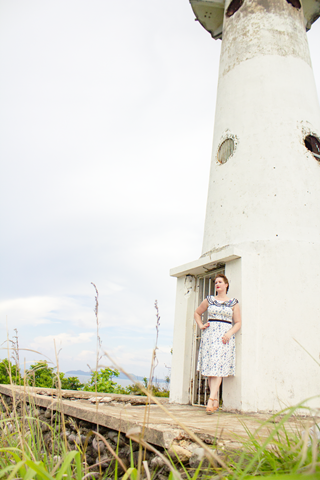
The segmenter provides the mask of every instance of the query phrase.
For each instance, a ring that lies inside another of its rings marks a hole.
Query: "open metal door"
[[[190,387],[192,405],[206,405],[210,394],[207,378],[202,376],[201,373],[196,370],[197,366],[198,355],[201,337],[201,332],[195,321],[194,323],[192,355],[191,389]],[[209,295],[215,295],[215,289],[214,278],[219,274],[225,274],[225,267],[220,267],[202,276],[197,277],[196,282],[197,293],[195,309]],[[203,323],[207,323],[207,312],[205,312],[202,317]],[[220,396],[221,394],[221,388],[220,390]]]

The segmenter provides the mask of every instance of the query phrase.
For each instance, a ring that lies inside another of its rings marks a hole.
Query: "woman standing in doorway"
[[[210,392],[210,396],[206,410],[206,414],[212,414],[219,408],[218,392],[223,377],[235,375],[235,334],[241,327],[241,318],[238,300],[234,298],[230,299],[227,295],[229,284],[227,276],[220,274],[215,277],[215,281],[216,296],[208,296],[200,305],[196,310],[194,316],[196,322],[202,332],[197,369],[204,376],[208,377],[208,381]],[[203,325],[201,315],[208,309],[208,322]]]

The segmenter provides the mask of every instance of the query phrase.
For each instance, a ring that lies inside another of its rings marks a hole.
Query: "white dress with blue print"
[[[202,333],[199,351],[197,370],[204,376],[214,376],[225,377],[235,375],[235,335],[231,336],[229,343],[223,344],[222,339],[223,335],[232,327],[232,323],[225,322],[232,322],[233,312],[233,307],[239,302],[235,298],[222,302],[216,300],[214,296],[208,296],[207,299],[209,304],[208,309],[208,321],[212,318],[224,321],[213,321],[209,322],[209,327],[201,331]]]

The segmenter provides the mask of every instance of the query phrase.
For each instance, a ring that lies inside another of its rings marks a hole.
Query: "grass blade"
[[[30,460],[26,460],[25,462],[27,466],[35,471],[39,476],[39,480],[41,479],[44,480],[54,480],[54,479],[43,466],[44,465],[39,462],[35,462]]]
[[[122,478],[122,480],[127,480],[131,475],[132,480],[136,480],[137,476],[137,469],[133,467],[130,467],[126,472]]]
[[[79,460],[81,465],[80,452],[76,451],[70,451],[66,456],[56,476],[56,480],[61,480],[66,471],[71,465],[72,461],[78,457],[78,462],[79,462]],[[77,463],[77,460],[75,460],[76,461]]]

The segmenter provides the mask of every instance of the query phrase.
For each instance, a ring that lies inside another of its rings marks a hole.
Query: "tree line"
[[[66,390],[96,391],[100,393],[130,394],[137,395],[144,394],[137,384],[130,385],[124,388],[113,380],[119,376],[119,371],[108,367],[97,371],[92,371],[90,379],[86,384],[81,383],[78,377],[74,376],[66,377],[63,372],[57,372],[57,368],[49,366],[48,362],[44,360],[38,361],[31,365],[29,369],[26,369],[22,375],[19,367],[7,359],[0,360],[0,384],[7,384],[26,385],[34,387],[51,388],[59,388]],[[160,387],[152,384],[150,387],[154,396],[158,396],[165,397],[169,396],[168,383],[165,387]],[[148,381],[146,377],[143,380],[144,387],[148,388]]]

